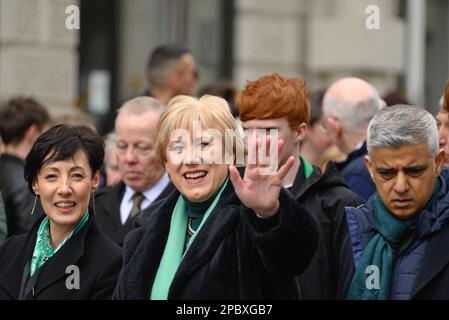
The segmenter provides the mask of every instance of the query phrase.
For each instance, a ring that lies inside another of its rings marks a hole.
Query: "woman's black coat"
[[[168,299],[298,299],[298,290],[294,277],[300,274],[306,269],[316,250],[318,239],[318,230],[317,223],[304,207],[292,198],[287,191],[282,189],[280,195],[280,210],[275,216],[266,220],[257,218],[254,212],[243,206],[235,193],[232,183],[229,181],[219,201],[188,250],[176,273],[169,290]],[[167,240],[173,210],[180,194],[175,190],[168,198],[153,205],[144,211],[144,215],[137,221],[142,225],[126,237],[124,245],[124,263],[117,287],[114,293],[113,299],[148,299]]]
[[[66,300],[81,299],[110,299],[119,274],[122,260],[120,247],[98,230],[92,214],[83,228],[69,240],[38,270],[39,274],[34,289],[34,296],[31,290],[25,295],[25,299],[49,300],[58,299]],[[18,299],[24,282],[24,275],[29,275],[29,267],[37,236],[38,229],[43,218],[41,218],[28,234],[10,237],[0,249],[0,299]],[[79,271],[79,289],[76,288],[76,278],[77,274],[76,267]]]

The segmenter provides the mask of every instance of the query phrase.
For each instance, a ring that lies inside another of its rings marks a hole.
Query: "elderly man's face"
[[[117,156],[120,174],[124,183],[135,191],[144,191],[150,188],[160,179],[163,174],[163,167],[157,162],[154,150],[154,137],[159,115],[155,112],[150,111],[140,115],[136,115],[129,113],[119,114],[115,126],[117,138],[116,145]]]
[[[439,175],[444,158],[444,151],[440,151],[435,159],[428,155],[427,148],[427,144],[425,142],[417,144],[408,145],[398,148],[388,148],[384,147],[372,148],[370,156],[365,156],[365,163],[375,184],[381,198],[386,207],[398,218],[403,219],[409,218],[419,212],[427,203],[431,197],[434,189],[434,180]]]

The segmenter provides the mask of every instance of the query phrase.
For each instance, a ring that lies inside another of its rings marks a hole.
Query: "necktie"
[[[140,207],[142,202],[145,198],[143,194],[140,192],[136,192],[132,197],[133,206],[132,207],[129,217],[129,219],[132,219],[139,214],[141,210]]]

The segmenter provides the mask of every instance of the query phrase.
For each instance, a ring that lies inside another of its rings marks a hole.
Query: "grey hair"
[[[143,96],[141,97],[137,97],[133,99],[126,101],[118,110],[118,114],[127,113],[135,115],[141,115],[147,112],[152,111],[156,111],[160,116],[164,110],[165,106],[158,100],[154,98],[150,97]]]
[[[107,161],[108,156],[109,158],[110,153],[115,146],[116,140],[116,136],[115,132],[111,132],[107,134],[104,139],[105,145],[105,155],[104,160],[105,164]]]
[[[407,145],[416,144],[426,142],[428,154],[433,157],[437,155],[439,148],[439,140],[437,124],[435,118],[427,111],[421,107],[409,105],[396,105],[381,109],[373,118],[368,126],[367,145],[368,153],[371,155],[372,148],[380,147],[393,148],[398,148]]]
[[[340,120],[344,127],[354,132],[359,133],[365,132],[369,122],[372,118],[381,108],[381,100],[378,91],[372,86],[372,94],[365,99],[357,102],[349,102],[337,97],[325,97],[323,104],[323,112],[325,116],[335,117]]]

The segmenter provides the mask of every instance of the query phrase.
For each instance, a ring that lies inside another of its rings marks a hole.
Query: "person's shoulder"
[[[324,201],[320,202],[326,207],[334,207],[339,205],[350,206],[358,206],[364,203],[365,201],[355,193],[351,190],[345,182],[342,175],[338,170],[333,164],[329,164],[324,172],[317,180],[316,178],[316,183],[314,187],[315,191],[318,190],[317,197]]]
[[[364,162],[364,159],[365,155],[360,155],[362,156],[357,157],[348,163],[346,167],[342,170],[342,173],[345,177],[349,175],[356,174],[368,175],[369,177],[369,173],[367,168]]]
[[[27,243],[28,239],[29,239],[28,234],[23,234],[19,235],[15,235],[8,238],[5,241],[0,247],[0,258],[1,258],[6,255],[7,256],[22,254],[23,254],[23,249]]]
[[[17,246],[26,242],[28,237],[28,235],[26,234],[21,234],[19,235],[15,235],[11,236],[5,240],[6,241],[2,244],[2,248],[9,247]]]
[[[94,219],[93,219],[89,226],[88,236],[86,237],[87,245],[94,250],[103,256],[107,256],[112,254],[121,255],[122,250],[121,247],[112,240],[99,229]]]
[[[95,199],[97,200],[101,200],[106,197],[112,195],[117,195],[121,193],[125,188],[126,187],[124,183],[123,182],[119,182],[118,184],[106,187],[101,188],[97,191],[95,193]]]

